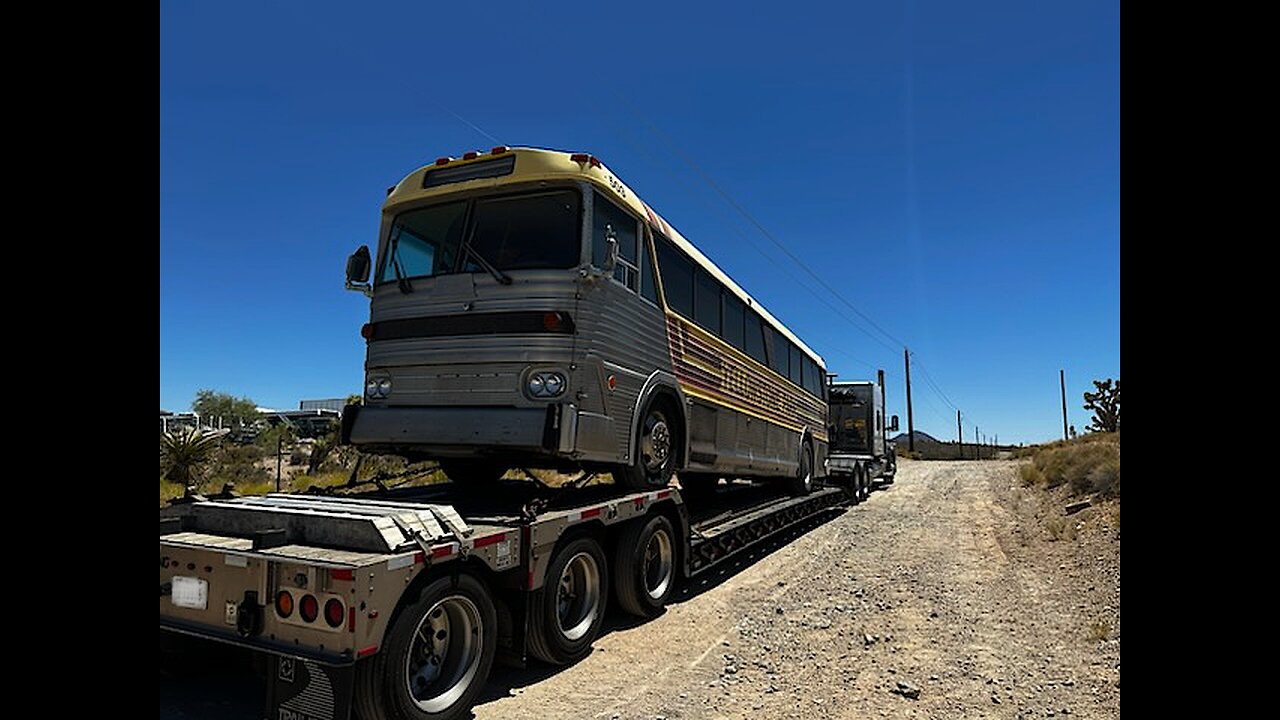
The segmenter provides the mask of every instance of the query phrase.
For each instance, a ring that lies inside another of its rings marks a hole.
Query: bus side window
[[[746,327],[745,348],[748,354],[763,365],[768,365],[762,318],[753,311],[746,311]]]
[[[771,327],[767,327],[766,331],[770,341],[770,365],[773,370],[784,377],[788,377],[789,371],[790,352],[788,348],[789,343],[781,334]]]
[[[616,236],[619,247],[619,256],[613,277],[633,291],[638,290],[639,272],[637,265],[639,240],[638,221],[597,192],[594,197],[593,210],[593,263],[598,267],[603,267],[606,253],[606,231],[611,227]]]
[[[694,284],[695,294],[695,321],[700,325],[715,335],[720,336],[722,332],[721,315],[721,291],[720,284],[707,272],[700,268],[695,271],[695,280]]]
[[[726,290],[723,295],[723,339],[739,350],[744,350],[744,322],[745,306],[741,300]]]
[[[790,356],[789,377],[791,381],[797,385],[801,385],[802,381],[801,373],[802,371],[802,354],[798,347],[791,343],[787,342],[789,348]]]
[[[667,240],[660,238],[656,248],[660,275],[667,305],[669,309],[682,315],[687,318],[693,318],[693,263],[681,253]]]

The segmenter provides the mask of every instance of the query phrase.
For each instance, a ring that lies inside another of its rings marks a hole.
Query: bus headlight
[[[390,395],[391,387],[391,382],[389,378],[381,378],[369,377],[366,383],[366,398],[375,399],[385,398]]]
[[[558,397],[564,393],[567,383],[563,374],[553,371],[538,371],[529,374],[526,384],[526,390],[529,396],[536,399],[541,399]]]

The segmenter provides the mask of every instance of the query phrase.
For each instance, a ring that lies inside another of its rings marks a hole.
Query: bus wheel
[[[451,481],[465,485],[484,485],[496,483],[505,474],[506,469],[491,462],[472,460],[450,460],[440,462],[440,467]]]
[[[463,573],[453,577],[441,577],[428,584],[414,601],[401,610],[387,633],[385,644],[381,651],[358,666],[355,687],[355,704],[361,718],[391,718],[395,720],[445,720],[463,716],[470,708],[487,680],[496,652],[497,625],[495,608],[486,587],[473,576]]]
[[[633,520],[625,528],[618,540],[614,567],[615,575],[615,588],[619,603],[626,612],[639,617],[652,618],[661,612],[673,591],[675,578],[675,534],[670,519],[660,514]]]
[[[812,451],[810,443],[806,440],[802,445],[801,455],[796,477],[791,479],[788,484],[790,492],[795,495],[806,495],[811,492],[813,483],[812,462]]]
[[[637,451],[631,465],[617,467],[613,476],[624,486],[633,490],[647,490],[667,486],[673,474],[676,460],[677,441],[675,429],[664,408],[656,403],[647,408],[641,427]]]
[[[563,546],[551,561],[543,587],[533,593],[529,650],[537,658],[551,664],[562,665],[574,662],[589,654],[592,643],[598,634],[604,617],[607,594],[607,567],[604,553],[597,541],[589,537],[581,537]]]

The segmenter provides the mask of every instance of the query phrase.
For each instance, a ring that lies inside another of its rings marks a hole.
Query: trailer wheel
[[[454,577],[441,577],[428,584],[414,601],[402,609],[389,629],[381,652],[358,665],[355,687],[355,703],[359,716],[366,719],[387,718],[394,720],[449,720],[465,715],[487,680],[496,652],[497,621],[495,608],[486,586],[465,572]]]
[[[801,455],[796,476],[788,481],[788,488],[792,495],[807,495],[811,492],[813,483],[812,460],[812,450],[810,442],[806,439],[801,446]]]
[[[485,485],[496,483],[505,474],[506,469],[491,462],[472,460],[450,460],[441,462],[440,466],[449,480],[466,486]]]
[[[662,514],[630,521],[618,538],[614,567],[615,575],[615,590],[622,609],[633,615],[647,618],[657,616],[666,604],[675,586],[675,534],[671,521]]]
[[[667,486],[674,472],[677,455],[677,437],[676,428],[664,402],[656,398],[646,409],[640,428],[638,444],[630,465],[618,465],[614,472],[615,481],[630,489],[643,491]]]
[[[544,586],[532,594],[531,606],[529,651],[537,658],[551,664],[562,665],[574,662],[589,654],[592,643],[598,634],[604,618],[608,584],[606,559],[600,544],[591,537],[579,537],[559,549],[549,565]]]

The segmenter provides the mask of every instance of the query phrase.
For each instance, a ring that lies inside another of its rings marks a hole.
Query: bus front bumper
[[[388,407],[349,405],[344,411],[342,422],[342,443],[360,446],[399,448],[417,448],[440,455],[464,454],[487,448],[557,453],[573,451],[576,436],[577,412],[572,404],[553,404],[541,407]]]

